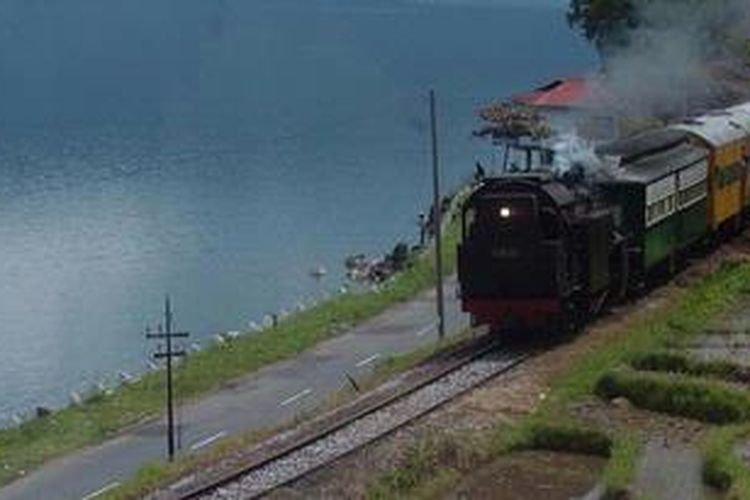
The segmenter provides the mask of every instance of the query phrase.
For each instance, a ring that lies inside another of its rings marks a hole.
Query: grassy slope
[[[608,372],[627,363],[644,352],[661,350],[670,343],[679,342],[702,332],[711,320],[734,305],[740,296],[750,291],[750,263],[737,264],[727,264],[693,288],[671,299],[667,305],[646,316],[633,325],[606,348],[588,355],[579,363],[553,389],[545,404],[531,420],[555,422],[559,420],[559,415],[564,414],[571,403],[595,393],[599,383]],[[615,460],[611,461],[604,475],[605,487],[614,496],[632,480],[638,453],[632,437],[625,435],[616,435],[611,455]]]
[[[483,445],[474,449],[480,462],[486,462],[515,449],[528,448],[540,448],[579,451],[580,446],[592,448],[584,451],[605,455],[604,445],[596,432],[590,433],[577,427],[578,423],[560,416],[567,415],[570,404],[594,394],[598,384],[604,375],[616,368],[626,364],[644,352],[661,349],[668,344],[683,340],[701,332],[713,318],[735,304],[740,296],[750,291],[750,263],[726,265],[689,290],[674,294],[666,304],[647,314],[613,338],[606,348],[588,353],[551,389],[544,403],[534,414],[513,429],[502,423],[492,432],[478,438]],[[422,491],[433,491],[431,477],[456,476],[455,464],[442,464],[436,455],[415,455],[423,463],[415,464],[413,459],[407,466],[410,470],[419,470],[420,474],[408,474],[410,481],[393,481],[399,474],[394,470],[386,472],[375,479],[370,490],[374,497],[420,497]],[[633,476],[640,448],[634,436],[623,433],[612,433],[610,447],[605,452],[611,458],[602,478],[608,491],[615,496],[629,484]],[[461,470],[458,476],[469,473],[479,466],[476,462]],[[473,436],[459,437],[457,441],[468,440]]]
[[[292,356],[360,322],[381,313],[391,305],[411,298],[434,283],[434,267],[432,255],[428,252],[415,258],[410,268],[396,276],[380,290],[359,294],[344,294],[333,298],[309,310],[295,314],[280,322],[277,326],[252,335],[241,337],[224,346],[215,346],[190,356],[177,370],[175,381],[181,398],[194,398],[216,389],[229,380],[251,373],[266,365]],[[52,458],[101,441],[128,426],[159,415],[163,406],[163,373],[151,372],[136,383],[118,388],[113,395],[94,394],[81,406],[65,408],[46,417],[33,419],[16,428],[0,431],[0,487]],[[444,233],[443,266],[446,273],[454,271],[460,226],[456,218],[447,223]]]

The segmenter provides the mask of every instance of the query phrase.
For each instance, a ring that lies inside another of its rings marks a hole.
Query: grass
[[[295,314],[283,320],[276,326],[255,334],[241,337],[222,346],[214,346],[190,356],[176,369],[175,382],[180,398],[192,399],[219,388],[226,382],[251,373],[264,366],[295,355],[357,324],[382,312],[394,304],[411,298],[434,283],[434,264],[430,252],[426,251],[413,258],[408,269],[398,274],[379,290],[358,294],[342,294],[306,311]],[[48,416],[30,420],[17,427],[0,431],[0,486],[4,485],[53,458],[104,440],[127,427],[161,415],[163,403],[163,373],[151,372],[135,383],[119,387],[112,395],[93,394],[84,404],[54,411]],[[456,245],[460,235],[460,220],[451,216],[444,231],[443,266],[446,273],[454,271],[456,259]],[[456,213],[460,195],[454,198],[452,214]]]
[[[637,406],[646,409],[718,424],[734,423],[750,419],[750,393],[722,383],[701,379],[684,377],[679,375],[648,372],[637,372],[627,369],[617,369],[605,373],[600,379],[596,388],[596,394],[605,399],[624,397]]]
[[[685,341],[703,331],[710,321],[736,303],[739,297],[750,289],[750,263],[734,262],[725,265],[690,289],[677,291],[671,294],[662,305],[636,319],[621,331],[604,348],[587,353],[551,389],[542,405],[534,414],[513,428],[500,424],[489,435],[480,433],[473,435],[476,446],[472,461],[462,468],[457,468],[455,462],[441,463],[435,461],[436,454],[417,454],[379,476],[374,483],[375,498],[420,497],[422,491],[451,491],[445,489],[445,478],[455,478],[470,473],[483,463],[515,450],[530,448],[589,453],[610,456],[602,477],[608,498],[618,498],[625,493],[634,476],[641,451],[641,443],[635,435],[617,433],[604,435],[599,431],[582,428],[566,421],[570,405],[608,387],[612,396],[624,381],[626,386],[637,385],[627,377],[644,377],[636,379],[652,382],[666,380],[669,384],[659,386],[667,410],[672,404],[708,418],[714,418],[701,401],[700,391],[709,390],[708,400],[727,407],[718,415],[745,418],[747,396],[727,386],[705,381],[685,381],[687,386],[681,385],[679,378],[657,373],[649,374],[622,373],[614,370],[640,358],[643,352],[663,350],[670,343]],[[716,371],[722,373],[723,368],[692,365],[692,369],[705,372]],[[682,401],[678,396],[684,387],[692,394]],[[601,381],[609,375],[610,384]]]
[[[612,439],[605,434],[597,430],[582,428],[572,424],[554,424],[532,421],[531,423],[523,427],[513,439],[513,443],[508,446],[509,451],[526,450],[542,450],[603,456],[609,456],[612,446]]]
[[[232,453],[257,443],[275,433],[278,429],[252,432],[233,438],[219,441],[215,444],[199,453],[193,452],[176,456],[175,462],[166,462],[162,460],[154,461],[139,468],[137,472],[116,488],[112,489],[101,495],[101,499],[115,500],[136,499],[143,498],[156,489],[184,477],[193,472],[210,466],[222,459],[232,455]]]
[[[401,460],[399,466],[379,475],[367,488],[366,498],[373,500],[387,500],[407,496],[411,498],[433,498],[460,479],[462,471],[477,463],[482,455],[483,445],[464,435],[442,435],[432,434],[410,446]]]
[[[594,393],[598,382],[602,375],[614,368],[626,364],[640,353],[661,350],[668,343],[700,334],[713,318],[730,308],[750,286],[750,263],[733,262],[722,266],[694,287],[670,297],[663,306],[633,322],[617,339],[604,348],[587,355],[563,378],[553,386],[550,394],[540,411],[542,415],[551,418],[566,410],[567,405],[573,401]]]
[[[598,430],[584,428],[571,423],[555,424],[540,422],[533,417],[513,429],[501,424],[488,431],[469,433],[438,439],[431,437],[411,446],[399,466],[380,474],[369,486],[367,497],[373,499],[400,498],[435,498],[434,492],[444,493],[467,473],[503,455],[526,450],[547,451],[609,457],[608,462],[603,474],[603,481],[607,490],[607,498],[614,498],[626,490],[635,473],[635,466],[642,447],[639,440],[632,434],[617,434],[613,438]]]
[[[661,351],[657,352],[637,354],[630,361],[630,365],[637,370],[676,373],[700,377],[716,378],[728,381],[747,382],[750,378],[747,368],[727,360],[720,360],[702,361],[684,353]]]
[[[610,435],[599,430],[587,428],[570,423],[559,425],[532,420],[514,437],[515,443],[508,447],[506,451],[515,451],[525,449],[542,450],[607,457],[608,461],[601,478],[605,488],[605,498],[622,498],[635,476],[637,462],[642,452],[642,444],[636,435],[628,432],[620,432]]]
[[[368,486],[366,497],[371,499],[410,498],[434,498],[445,494],[468,472],[475,470],[493,459],[506,454],[526,450],[540,450],[606,456],[610,456],[613,448],[613,440],[599,431],[581,428],[570,424],[554,425],[529,420],[522,425],[512,428],[502,425],[482,432],[469,432],[438,436],[432,435],[410,446],[398,466],[379,474]]]
[[[620,433],[613,439],[607,464],[602,475],[602,482],[604,485],[606,498],[624,498],[630,485],[635,477],[636,473],[637,464],[642,452],[642,443],[636,436],[630,433]]]
[[[173,463],[158,461],[145,465],[134,475],[117,488],[107,493],[104,498],[112,500],[119,500],[141,498],[146,494],[176,481],[209,464],[215,463],[226,457],[231,457],[234,453],[260,441],[282,430],[278,428],[231,437],[222,440],[205,452],[199,454],[191,453],[184,455],[179,455]],[[469,338],[469,329],[460,334],[451,336],[442,341],[418,349],[408,353],[390,356],[378,363],[372,373],[356,382],[363,392],[378,386],[385,381],[422,363]],[[312,412],[299,418],[308,419],[333,409],[353,400],[358,394],[352,387],[347,386],[333,394]]]
[[[622,498],[635,476],[637,462],[642,452],[642,444],[636,435],[628,432],[618,432],[611,436],[599,430],[587,428],[569,423],[560,425],[531,420],[514,438],[515,442],[506,451],[514,451],[526,449],[542,450],[607,457],[608,461],[602,475],[602,482],[605,488],[605,498]]]
[[[746,500],[750,499],[750,474],[747,466],[734,452],[735,443],[740,439],[750,437],[750,424],[727,426],[714,429],[705,438],[702,446],[703,466],[703,476],[704,482],[727,493],[727,498],[731,499]]]

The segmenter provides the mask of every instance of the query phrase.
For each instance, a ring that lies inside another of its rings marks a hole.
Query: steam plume
[[[702,112],[708,109],[726,105],[749,96],[750,73],[746,65],[746,39],[750,34],[750,0],[637,0],[636,5],[641,26],[628,33],[625,46],[608,49],[603,55],[604,69],[612,101],[605,104],[631,116],[651,116],[671,118]]]

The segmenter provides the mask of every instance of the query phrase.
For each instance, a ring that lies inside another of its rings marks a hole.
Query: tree
[[[639,28],[648,28],[654,31],[667,32],[683,32],[700,39],[705,45],[707,52],[722,51],[738,39],[745,40],[746,30],[750,17],[743,1],[733,0],[570,0],[567,17],[570,26],[579,28],[583,35],[594,44],[604,56],[610,51],[630,44],[633,33]]]
[[[571,0],[567,16],[568,21],[571,26],[579,28],[588,41],[592,41],[600,52],[605,52],[609,49],[626,44],[629,32],[639,25],[638,11],[633,0]]]

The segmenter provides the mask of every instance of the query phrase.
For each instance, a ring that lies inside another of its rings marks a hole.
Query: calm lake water
[[[116,382],[118,370],[143,371],[152,348],[143,338],[144,325],[157,322],[165,292],[173,296],[177,327],[204,341],[216,332],[239,329],[264,315],[337,289],[343,281],[343,258],[352,252],[381,253],[399,240],[416,240],[416,214],[429,205],[431,183],[425,97],[429,86],[437,90],[445,185],[453,186],[472,173],[474,160],[486,146],[470,139],[477,104],[595,66],[595,54],[566,27],[563,2],[484,2],[483,7],[457,1],[117,0],[3,0],[0,4],[0,379],[0,421],[39,405],[64,405],[71,390],[82,390],[99,381]],[[320,264],[331,272],[318,283],[307,273]]]

